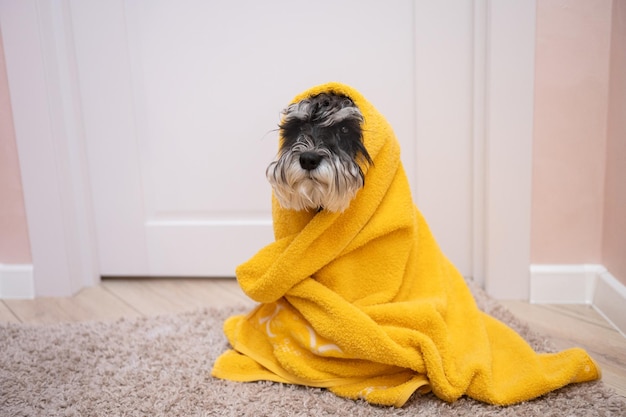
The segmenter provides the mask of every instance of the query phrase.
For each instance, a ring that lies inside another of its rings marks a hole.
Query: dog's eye
[[[341,126],[340,129],[340,133],[343,134],[347,134],[351,131],[350,130],[347,126]]]

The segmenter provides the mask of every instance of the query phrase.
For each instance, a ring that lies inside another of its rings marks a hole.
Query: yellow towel
[[[332,92],[349,96],[364,114],[364,143],[374,162],[366,171],[365,184],[346,211],[341,213],[284,210],[273,200],[273,213],[275,240],[238,268],[236,274],[242,289],[253,299],[261,303],[248,314],[229,318],[223,327],[232,348],[218,358],[212,372],[214,377],[238,381],[267,380],[327,388],[338,395],[354,399],[361,398],[375,404],[402,406],[415,391],[431,391],[442,399],[451,402],[464,395],[489,403],[505,405],[531,399],[571,383],[594,380],[600,377],[600,370],[584,350],[576,348],[553,354],[537,354],[519,335],[502,323],[478,310],[462,276],[441,252],[424,220],[412,201],[409,185],[400,160],[400,149],[392,129],[381,114],[356,90],[337,82],[315,87],[297,96],[293,102],[324,92]]]

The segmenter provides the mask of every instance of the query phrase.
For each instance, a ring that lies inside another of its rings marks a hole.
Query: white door
[[[535,2],[360,0],[302,2],[298,1],[110,0],[0,0],[0,20],[35,271],[31,287],[37,295],[65,295],[97,282],[99,276],[233,276],[234,268],[271,240],[270,189],[264,178],[265,167],[277,149],[275,130],[281,108],[296,94],[320,82],[341,81],[356,87],[389,119],[399,139],[414,197],[442,247],[464,275],[475,276],[496,296],[524,298],[527,294]]]
[[[280,111],[294,95],[313,85],[332,80],[346,82],[361,90],[390,120],[403,144],[410,176],[414,173],[415,133],[413,6],[410,0],[388,3],[376,1],[321,1],[314,4],[290,1],[244,2],[166,1],[86,2],[72,1],[71,9],[93,197],[102,275],[232,276],[234,268],[271,240],[270,188],[263,173],[277,150],[276,128]]]

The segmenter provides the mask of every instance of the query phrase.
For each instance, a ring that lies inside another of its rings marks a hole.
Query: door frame
[[[86,153],[71,20],[70,1],[27,0],[23,1],[0,0],[0,26],[2,33],[33,262],[32,284],[25,297],[70,295],[85,287],[96,285],[100,280],[94,218]],[[493,297],[527,299],[529,294],[530,232],[535,30],[535,2],[495,2],[487,0],[475,0],[473,26],[473,112],[472,117],[473,155],[472,196],[473,276]],[[123,0],[118,0],[119,7],[123,7]]]
[[[10,0],[1,0],[0,5],[0,19],[16,140],[25,204],[32,258],[32,274],[19,278],[32,280],[29,286],[24,284],[22,293],[10,294],[15,298],[32,298],[36,296],[68,296],[85,287],[96,285],[100,281],[94,223],[84,146],[84,136],[72,37],[69,22],[69,3],[31,0],[15,2]]]

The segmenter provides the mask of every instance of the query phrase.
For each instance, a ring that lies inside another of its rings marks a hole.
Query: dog
[[[305,210],[343,212],[349,207],[351,201],[364,185],[365,177],[363,169],[373,163],[363,143],[362,127],[364,120],[361,112],[351,99],[345,96],[324,93],[300,101],[290,105],[282,111],[282,119],[278,129],[282,139],[277,158],[266,168],[266,176],[272,187],[276,198],[281,207],[298,211]]]

